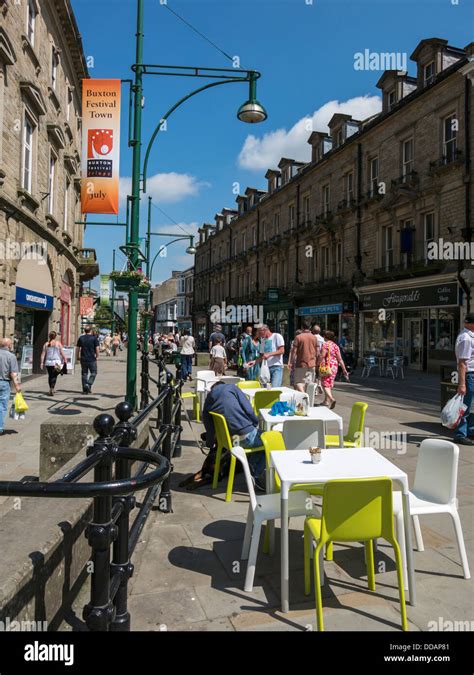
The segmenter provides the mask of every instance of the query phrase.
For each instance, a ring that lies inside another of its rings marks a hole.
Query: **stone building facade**
[[[79,328],[79,300],[82,281],[93,278],[98,272],[94,249],[83,249],[83,226],[75,223],[82,220],[80,204],[81,97],[82,79],[88,76],[81,40],[69,0],[25,0],[19,3],[0,0],[0,335],[14,338],[16,353],[21,356],[26,346],[31,367],[37,371],[42,346],[50,330],[57,331],[65,345],[75,345]]]
[[[471,215],[474,195],[471,162],[474,134],[473,84],[474,43],[463,49],[450,46],[445,39],[422,39],[411,56],[416,65],[416,77],[401,71],[385,71],[377,83],[382,95],[382,112],[366,120],[355,120],[351,115],[335,114],[329,123],[329,132],[313,131],[308,139],[313,151],[309,164],[282,157],[278,167],[266,172],[267,191],[250,188],[237,197],[237,210],[225,209],[215,216],[215,224],[203,224],[195,260],[195,328],[209,331],[211,306],[223,303],[261,306],[265,320],[285,336],[287,345],[304,316],[310,316],[324,328],[346,337],[356,355],[402,356],[407,367],[430,371],[452,362],[454,341],[465,311],[474,308],[471,260],[456,260],[433,252],[438,242],[470,246],[472,235]]]

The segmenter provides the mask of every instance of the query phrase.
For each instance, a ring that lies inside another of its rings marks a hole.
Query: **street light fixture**
[[[266,111],[262,104],[256,99],[256,81],[257,77],[255,72],[251,72],[249,75],[249,99],[238,109],[237,116],[240,121],[253,124],[265,121],[268,116]]]

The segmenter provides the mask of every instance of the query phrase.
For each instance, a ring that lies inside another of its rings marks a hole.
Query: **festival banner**
[[[100,277],[100,306],[110,307],[110,276],[102,274]]]
[[[121,80],[85,79],[83,83],[82,98],[83,109],[82,156],[81,203],[82,213],[109,214],[119,214],[119,160],[120,138],[120,108]]]

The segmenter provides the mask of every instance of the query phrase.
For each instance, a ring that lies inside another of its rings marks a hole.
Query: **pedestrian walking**
[[[210,369],[213,370],[216,376],[225,375],[225,371],[227,367],[227,358],[226,351],[224,347],[220,338],[216,338],[216,342],[214,346],[210,349]]]
[[[317,337],[311,330],[311,323],[309,319],[304,319],[302,330],[296,335],[291,347],[288,362],[288,366],[294,375],[294,385],[295,389],[301,392],[305,391],[307,385],[315,381],[315,370],[318,357],[319,349]]]
[[[245,379],[253,381],[259,380],[261,364],[256,361],[260,352],[260,340],[257,334],[257,329],[252,329],[251,325],[246,329],[246,333],[242,341],[241,352],[243,363],[243,367],[245,374]],[[253,361],[253,366],[248,364]]]
[[[222,326],[218,324],[214,325],[214,330],[211,334],[209,339],[209,343],[208,347],[210,352],[215,343],[216,345],[218,338],[224,348],[226,340],[225,336],[222,332]]]
[[[117,355],[117,351],[120,347],[120,336],[116,333],[115,332],[112,338],[112,353],[114,357]]]
[[[457,361],[458,379],[458,384],[457,393],[463,397],[463,402],[467,407],[463,416],[459,424],[455,430],[454,441],[459,444],[474,446],[474,418],[471,412],[471,405],[473,400],[474,390],[474,313],[468,313],[465,318],[464,323],[464,328],[459,334],[456,340],[455,347],[455,353]]]
[[[0,435],[4,435],[4,420],[7,415],[12,383],[17,393],[21,391],[21,387],[18,381],[18,375],[19,371],[17,359],[11,351],[12,347],[12,340],[9,338],[1,338],[0,341]]]
[[[254,361],[249,362],[249,366],[253,366],[257,363],[261,363],[265,360],[269,368],[271,379],[271,387],[278,387],[282,385],[283,377],[283,367],[284,339],[282,335],[278,333],[273,333],[265,323],[257,327],[260,340],[260,356]]]
[[[63,371],[63,368],[66,364],[66,358],[61,341],[57,339],[57,333],[54,331],[50,332],[48,341],[44,344],[41,356],[40,365],[41,371],[46,367],[48,375],[49,392],[48,395],[53,396],[59,374]]]
[[[184,382],[187,379],[192,380],[192,363],[195,350],[195,342],[194,338],[190,333],[190,329],[184,329],[183,334],[180,340],[181,368],[181,378]]]
[[[79,337],[77,344],[77,359],[81,364],[82,383],[83,393],[88,394],[92,393],[91,389],[97,375],[97,360],[99,356],[99,341],[96,335],[91,334],[91,327],[86,326],[84,330],[84,334]]]
[[[111,356],[112,338],[110,334],[107,334],[104,339],[103,346],[104,346],[104,350],[107,356],[109,357]]]
[[[348,374],[338,346],[335,340],[335,334],[331,331],[325,331],[324,336],[324,343],[321,349],[318,361],[319,374],[325,397],[322,405],[326,405],[332,409],[336,406],[336,401],[332,394],[332,392],[339,365],[347,381]]]

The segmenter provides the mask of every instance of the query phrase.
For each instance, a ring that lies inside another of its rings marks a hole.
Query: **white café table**
[[[261,409],[259,413],[265,425],[265,431],[270,430],[274,425],[284,423],[290,420],[306,420],[308,419],[323,420],[325,424],[324,434],[327,434],[326,426],[328,422],[333,422],[338,425],[338,429],[340,446],[343,447],[344,443],[343,436],[343,418],[325,406],[317,406],[308,408],[308,415],[304,416],[292,415],[294,416],[278,415],[270,415],[270,409]]]
[[[270,484],[274,492],[274,472],[277,471],[281,482],[280,494],[281,498],[281,599],[283,612],[289,612],[289,588],[288,495],[293,484],[322,483],[337,479],[352,479],[382,477],[388,477],[399,484],[402,491],[409,597],[410,604],[415,605],[415,586],[409,499],[408,475],[370,446],[361,448],[330,448],[322,451],[322,461],[317,464],[312,464],[308,450],[271,451]]]

